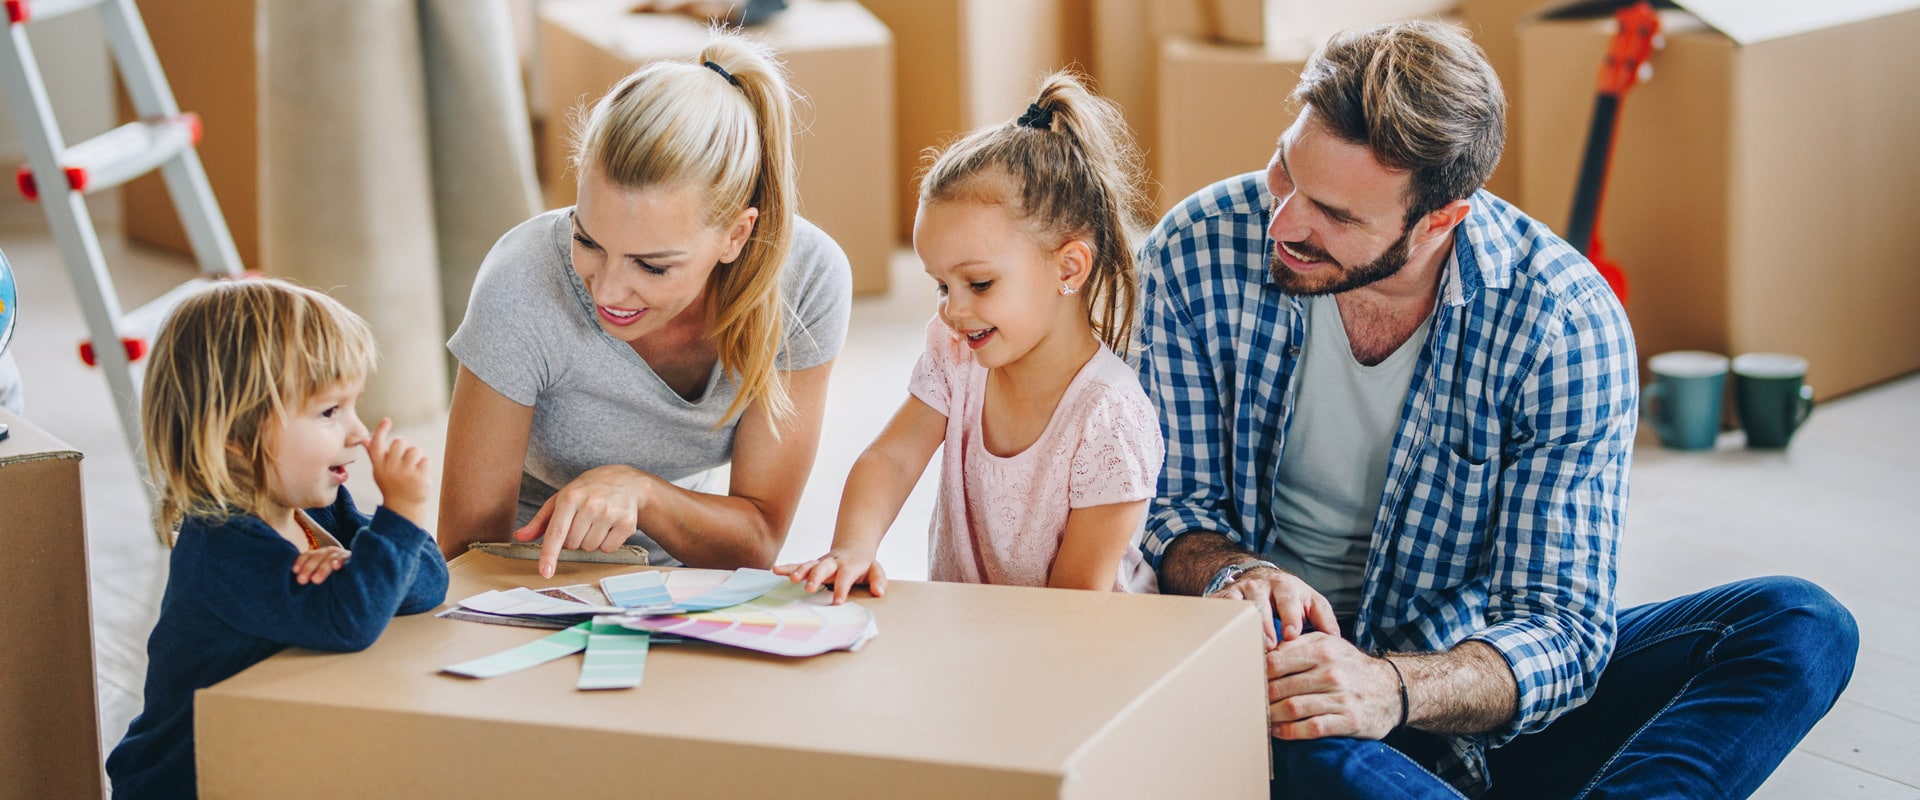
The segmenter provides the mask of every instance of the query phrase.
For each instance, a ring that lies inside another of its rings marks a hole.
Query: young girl
[[[910,381],[910,398],[856,463],[847,482],[831,551],[812,561],[775,569],[812,589],[832,582],[837,603],[859,582],[883,595],[885,574],[875,559],[879,542],[937,448],[944,447],[938,506],[932,522],[931,577],[935,580],[1152,592],[1155,580],[1134,543],[1161,467],[1164,447],[1154,411],[1131,368],[1116,354],[1127,350],[1136,309],[1136,270],[1126,235],[1144,202],[1135,180],[1141,169],[1116,105],[1092,95],[1071,72],[1045,79],[1039,97],[1018,120],[970,134],[938,157],[923,181],[913,243],[939,295],[939,313],[927,328],[926,349]]]
[[[449,576],[434,541],[419,527],[429,487],[428,461],[417,447],[391,436],[387,419],[370,436],[354,407],[375,361],[375,345],[363,321],[326,295],[271,279],[222,282],[182,303],[158,337],[144,387],[143,428],[148,465],[159,490],[159,521],[164,531],[179,526],[160,614],[151,637],[144,709],[106,763],[116,797],[189,797],[195,794],[192,699],[194,691],[219,682],[289,646],[347,653],[371,646],[394,615],[428,611],[443,602]],[[385,502],[370,519],[359,512],[341,483],[363,447]]]

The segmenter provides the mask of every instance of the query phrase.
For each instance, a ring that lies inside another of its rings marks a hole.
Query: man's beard
[[[1287,247],[1326,265],[1310,274],[1296,272],[1285,264],[1277,251],[1269,254],[1269,272],[1275,282],[1289,295],[1306,296],[1344,293],[1393,276],[1408,263],[1413,229],[1409,224],[1400,238],[1378,257],[1368,263],[1349,269],[1322,250],[1304,242],[1287,242]]]

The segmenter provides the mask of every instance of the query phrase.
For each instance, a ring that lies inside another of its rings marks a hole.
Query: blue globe
[[[4,353],[9,345],[15,324],[17,291],[15,282],[8,262],[3,252],[0,252],[0,353]]]

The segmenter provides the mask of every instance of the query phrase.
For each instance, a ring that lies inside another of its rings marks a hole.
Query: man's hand
[[[1305,624],[1311,624],[1316,631],[1338,636],[1339,627],[1331,605],[1324,597],[1296,576],[1278,569],[1259,567],[1245,573],[1212,596],[1248,600],[1259,606],[1269,648],[1302,635]],[[1276,636],[1275,617],[1281,622]]]
[[[1382,659],[1369,656],[1336,635],[1314,632],[1281,643],[1268,652],[1266,661],[1271,735],[1276,738],[1294,740],[1341,736],[1381,740],[1400,723],[1402,712],[1400,685],[1394,666]]]

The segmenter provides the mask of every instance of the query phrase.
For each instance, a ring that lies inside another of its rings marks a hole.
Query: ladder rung
[[[92,7],[100,4],[103,0],[4,0],[9,22],[13,24],[23,24],[36,19],[44,20]]]
[[[115,327],[120,335],[130,363],[138,361],[146,355],[165,320],[177,306],[189,297],[205,289],[214,282],[209,278],[199,277],[187,281],[134,310],[122,315]],[[93,344],[90,340],[80,343],[81,360],[88,366],[96,366]]]
[[[69,148],[61,159],[69,190],[90,193],[115,187],[151,171],[198,142],[202,125],[196,114],[187,113],[176,117],[130,122]],[[21,193],[30,200],[38,200],[38,188],[30,169],[23,167],[19,180]]]

